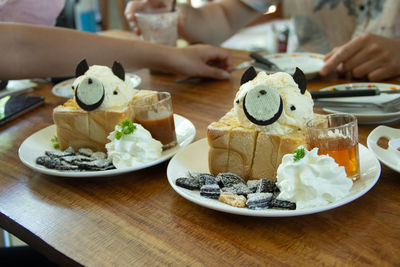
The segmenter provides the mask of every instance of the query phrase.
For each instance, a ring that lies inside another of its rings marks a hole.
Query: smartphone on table
[[[44,97],[40,96],[13,95],[15,96],[7,96],[0,98],[0,126],[30,111],[31,110],[44,104]]]

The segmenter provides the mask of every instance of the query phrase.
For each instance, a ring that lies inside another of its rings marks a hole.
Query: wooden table
[[[280,218],[261,218],[232,215],[201,207],[184,199],[169,186],[166,174],[167,162],[147,169],[110,178],[64,178],[45,176],[22,165],[17,154],[20,144],[30,135],[52,123],[52,109],[66,100],[51,94],[52,84],[39,84],[33,94],[45,96],[46,105],[2,127],[0,131],[0,226],[21,239],[54,261],[61,264],[149,266],[160,265],[278,265],[396,265],[400,263],[398,248],[400,244],[400,178],[398,173],[384,166],[378,183],[364,196],[346,205],[329,211],[305,216]],[[210,80],[174,82],[178,77],[167,75],[151,76],[146,69],[138,72],[142,79],[141,88],[170,91],[172,93],[175,113],[183,115],[194,123],[197,130],[196,140],[206,137],[206,128],[209,123],[218,119],[231,107],[243,71],[235,71],[229,81],[214,81]],[[309,82],[309,90],[316,90],[332,84],[350,82],[332,77]],[[367,136],[376,125],[363,126],[360,127],[360,142],[365,145]],[[248,59],[245,52],[234,52],[235,64]],[[400,122],[389,126],[400,128]]]

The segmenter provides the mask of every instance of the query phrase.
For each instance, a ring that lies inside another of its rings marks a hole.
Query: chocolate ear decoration
[[[88,64],[86,60],[87,59],[84,59],[80,61],[77,66],[75,72],[75,76],[78,77],[82,75],[84,75],[84,74],[89,68]]]
[[[296,83],[297,83],[300,90],[301,94],[304,94],[306,90],[307,85],[307,81],[305,75],[302,70],[297,67],[296,68],[294,75],[293,73],[293,78]]]
[[[125,81],[125,72],[123,67],[118,61],[114,61],[112,68],[112,72],[118,77],[122,80]]]
[[[254,79],[257,75],[257,73],[254,68],[255,67],[249,67],[243,74],[241,78],[240,85],[241,85],[249,81]]]

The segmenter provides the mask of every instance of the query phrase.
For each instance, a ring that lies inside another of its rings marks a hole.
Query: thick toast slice
[[[278,167],[281,162],[283,155],[293,152],[298,146],[306,144],[304,132],[300,131],[284,135],[270,134],[242,127],[238,123],[232,111],[230,111],[217,122],[213,122],[208,126],[207,133],[209,148],[209,172],[215,175],[222,172],[231,172],[241,176],[244,180],[265,178],[269,179],[276,180],[276,172]]]

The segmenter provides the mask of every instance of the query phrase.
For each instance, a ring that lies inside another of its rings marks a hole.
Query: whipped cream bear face
[[[276,134],[283,134],[298,130],[304,129],[305,124],[308,120],[313,118],[313,101],[310,94],[306,90],[306,79],[304,74],[298,67],[293,77],[287,73],[281,72],[270,74],[263,72],[258,73],[251,67],[242,75],[241,86],[234,100],[234,111],[239,123],[245,127]]]
[[[73,84],[74,98],[79,107],[87,111],[98,110],[117,109],[124,108],[132,99],[135,93],[132,82],[130,80],[125,74],[124,68],[119,62],[115,61],[111,69],[105,66],[94,65],[89,68],[86,60],[82,60],[78,65],[76,69],[76,79]]]

